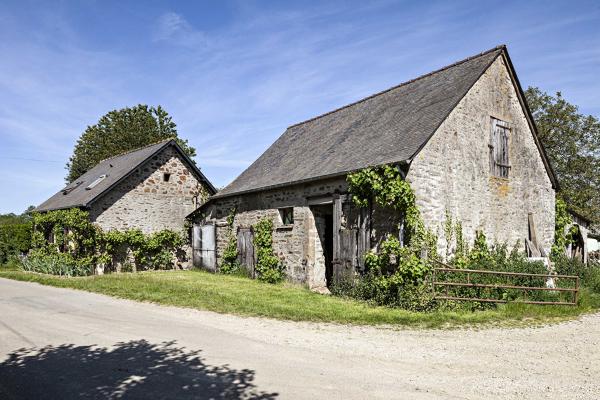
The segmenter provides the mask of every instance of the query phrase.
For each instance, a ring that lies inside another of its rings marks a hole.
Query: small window
[[[508,123],[492,117],[491,120],[491,130],[489,147],[490,163],[490,173],[494,176],[505,178],[509,178],[509,171],[511,167],[509,161],[509,140],[511,129]]]
[[[287,208],[283,208],[279,209],[280,216],[282,224],[285,225],[294,225],[293,208],[291,207]]]
[[[99,177],[91,183],[86,187],[86,190],[90,190],[92,189],[105,179],[108,176],[106,175],[102,175]]]
[[[169,173],[164,173],[163,176],[163,181],[165,182],[169,182],[171,174]]]

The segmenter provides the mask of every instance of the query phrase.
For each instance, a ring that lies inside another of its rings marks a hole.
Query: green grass
[[[516,326],[546,323],[570,319],[582,314],[600,309],[600,295],[582,289],[580,304],[576,307],[566,306],[539,306],[513,303],[499,306],[496,310],[478,311],[440,311],[420,313],[382,307],[376,307],[357,301],[315,294],[306,289],[287,284],[272,285],[240,277],[213,274],[200,271],[177,271],[126,273],[87,277],[67,278],[10,270],[0,269],[0,277],[59,287],[78,289],[133,300],[247,316],[256,316],[297,321],[311,321],[366,325],[387,325],[399,327],[443,328],[452,327],[502,325]]]

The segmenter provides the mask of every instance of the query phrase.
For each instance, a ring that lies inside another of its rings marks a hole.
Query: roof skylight
[[[86,190],[90,190],[92,189],[105,179],[108,176],[105,174],[103,175],[102,175],[95,180],[86,187]]]

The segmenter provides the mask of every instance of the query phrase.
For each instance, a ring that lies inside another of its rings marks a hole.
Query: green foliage
[[[195,149],[189,146],[187,141],[177,137],[176,125],[170,116],[161,106],[155,107],[139,104],[139,105],[111,111],[105,115],[94,125],[88,126],[77,142],[72,155],[67,165],[68,174],[66,178],[66,182],[72,182],[82,175],[102,160],[128,151],[171,138],[175,138],[184,151],[190,156],[195,156]]]
[[[567,209],[566,203],[561,199],[557,197],[555,205],[555,238],[551,250],[551,255],[553,259],[564,255],[566,248],[569,244],[571,242],[566,228],[572,224],[572,218]]]
[[[20,223],[0,225],[0,264],[7,262],[10,257],[24,254],[28,252],[31,247],[31,240],[32,230],[30,221],[24,223]]]
[[[22,214],[18,215],[12,213],[4,214],[0,214],[0,226],[10,224],[18,224],[29,223],[31,220],[31,215],[35,207],[30,205]]]
[[[415,311],[421,311],[431,309],[433,305],[429,289],[426,288],[426,278],[430,270],[430,264],[424,259],[419,257],[408,247],[401,247],[398,239],[393,236],[389,235],[381,245],[379,253],[371,251],[365,255],[365,262],[366,272],[364,276],[351,282],[342,282],[333,286],[332,293],[360,299],[375,304],[402,308]]]
[[[273,224],[272,220],[268,218],[262,218],[254,227],[254,237],[253,241],[257,257],[256,270],[258,279],[265,282],[272,283],[280,282],[284,277],[284,271],[279,259],[273,254],[272,240]]]
[[[78,260],[68,253],[47,253],[40,249],[35,249],[22,262],[22,268],[24,271],[63,276],[85,276],[91,273],[89,264],[84,260]]]
[[[530,262],[523,253],[518,250],[520,246],[517,242],[509,253],[507,243],[487,245],[484,234],[479,234],[476,239],[471,251],[461,258],[455,257],[449,263],[457,268],[457,272],[450,272],[438,273],[436,279],[443,281],[494,285],[499,284],[517,286],[535,286],[542,287],[546,285],[547,277],[500,276],[485,274],[468,274],[460,272],[461,269],[482,270],[548,275],[549,273],[545,265],[541,262]],[[497,288],[467,287],[457,287],[449,289],[451,294],[462,297],[483,298],[491,298],[510,301],[520,299],[525,296],[524,292],[520,290]],[[532,291],[527,291],[526,295],[529,300],[559,300],[560,295],[556,292]],[[495,304],[478,303],[466,304],[474,309],[496,308]],[[571,282],[556,282],[559,286],[569,284]],[[565,302],[572,299],[562,298]]]
[[[569,275],[578,276],[580,279],[580,285],[587,288],[596,293],[600,293],[600,263],[595,261],[591,261],[586,265],[577,258],[570,258],[563,254],[561,254],[553,260],[555,272],[560,275]]]
[[[363,169],[354,173],[348,174],[347,180],[354,204],[359,207],[369,207],[372,201],[383,207],[388,207],[404,215],[406,231],[409,235],[415,233],[420,227],[420,214],[415,204],[415,195],[409,183],[403,177],[398,168],[390,165]]]
[[[560,92],[552,96],[535,87],[529,87],[525,93],[528,104],[533,114],[538,130],[538,136],[544,147],[561,185],[560,197],[578,212],[592,219],[596,224],[600,223],[600,168],[600,122],[597,117],[579,114],[578,107],[565,100]]]
[[[164,230],[145,235],[140,229],[132,229],[124,231],[112,231],[104,232],[90,221],[88,212],[78,209],[67,209],[33,215],[34,231],[32,235],[32,241],[33,251],[28,255],[27,260],[31,260],[31,264],[48,271],[57,271],[62,274],[71,275],[81,275],[81,273],[66,274],[54,267],[54,263],[62,260],[68,264],[65,268],[77,268],[91,275],[95,266],[101,264],[109,267],[119,263],[128,263],[128,255],[131,254],[135,262],[135,270],[169,269],[174,267],[174,255],[181,247],[185,241],[182,235],[171,230]]]
[[[399,169],[389,165],[379,167],[367,168],[348,175],[347,179],[354,204],[359,207],[371,207],[373,201],[381,207],[390,208],[404,217],[404,230],[407,246],[402,248],[398,239],[390,234],[381,244],[379,252],[369,251],[365,256],[365,275],[351,282],[343,282],[333,288],[333,292],[373,302],[376,304],[422,310],[431,308],[431,299],[426,296],[418,297],[427,291],[424,287],[425,278],[432,268],[431,259],[437,258],[437,235],[425,228],[415,203],[415,196],[409,182],[404,179]]]
[[[228,235],[228,241],[222,255],[222,261],[219,267],[219,272],[226,274],[237,274],[241,269],[238,261],[237,238],[233,231],[233,227],[236,211],[234,207],[228,215],[226,219],[228,228],[227,237]]]
[[[96,259],[96,250],[102,243],[102,233],[100,228],[91,223],[87,212],[73,207],[72,209],[60,210],[44,213],[33,213],[33,219],[34,231],[32,235],[32,248],[44,251],[46,254],[65,253],[70,253],[75,260],[81,261],[85,259],[91,265],[95,263]]]

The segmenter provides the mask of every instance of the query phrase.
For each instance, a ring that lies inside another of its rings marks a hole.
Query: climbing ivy
[[[405,180],[398,168],[388,165],[383,166],[363,169],[354,173],[348,174],[347,180],[354,204],[359,207],[370,207],[373,201],[377,204],[383,207],[389,207],[405,216],[405,227],[409,233],[413,233],[417,231],[421,220],[419,211],[415,204],[415,196],[409,182]]]
[[[276,283],[282,280],[284,276],[283,266],[281,265],[280,261],[273,253],[272,239],[273,227],[273,221],[269,218],[262,218],[254,227],[254,237],[253,241],[257,257],[256,271],[259,280],[271,283]]]
[[[99,265],[110,266],[125,260],[130,251],[135,263],[136,269],[165,269],[174,267],[174,254],[186,243],[183,235],[168,229],[145,235],[140,229],[131,229],[123,231],[112,231],[104,232],[97,226],[90,221],[89,212],[74,208],[73,209],[52,211],[45,213],[34,213],[32,218],[34,229],[32,236],[32,250],[28,256],[30,269],[44,270],[43,265],[57,265],[61,262],[67,265],[77,266],[69,269],[77,272],[64,274],[80,275],[85,274],[92,274],[95,266]],[[56,270],[63,274],[62,270],[52,267],[47,267],[48,271]]]
[[[219,267],[219,272],[226,274],[233,274],[240,270],[240,266],[238,260],[237,242],[237,238],[233,231],[233,226],[236,212],[236,208],[232,208],[229,213],[226,220],[228,229],[226,234],[228,238],[227,244],[223,252],[222,261]]]
[[[555,209],[555,238],[551,250],[551,257],[556,258],[564,254],[565,249],[571,242],[571,237],[570,232],[567,232],[567,227],[573,224],[572,218],[567,209],[566,203],[561,198],[556,198]]]
[[[422,281],[431,268],[428,259],[437,258],[437,236],[425,228],[415,201],[415,194],[409,182],[405,180],[399,169],[390,165],[384,165],[379,167],[367,168],[348,175],[347,180],[353,203],[359,207],[371,207],[374,202],[381,207],[393,209],[404,217],[404,232],[407,239],[405,247],[401,246],[399,240],[393,235],[388,235],[381,245],[378,253],[371,250],[365,256],[365,265],[369,274],[381,277],[375,280],[387,290],[397,291],[397,286],[407,283],[416,284]]]

